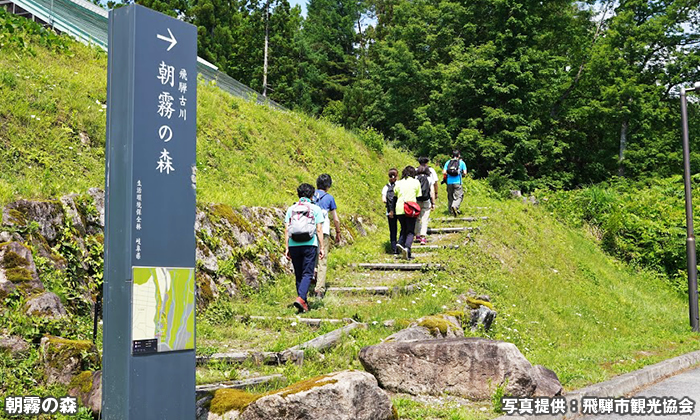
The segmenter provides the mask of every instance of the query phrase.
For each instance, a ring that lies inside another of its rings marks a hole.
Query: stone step
[[[354,268],[360,268],[374,270],[390,270],[413,271],[432,269],[440,269],[443,267],[438,264],[412,263],[360,263],[358,264],[351,264],[350,266]]]
[[[287,381],[287,378],[281,374],[275,374],[271,375],[232,381],[227,381],[219,383],[197,385],[196,388],[197,399],[201,398],[203,394],[221,389],[248,389],[263,384],[273,382],[283,383]]]
[[[209,356],[196,356],[196,364],[202,364],[212,362],[241,363],[250,361],[256,364],[275,365],[282,365],[288,363],[293,363],[300,366],[303,364],[304,352],[299,350],[287,350],[282,352],[238,352],[216,353]]]
[[[458,232],[469,231],[475,231],[480,229],[477,227],[446,227],[444,228],[428,228],[427,233],[430,234],[454,233]]]
[[[471,222],[481,220],[486,220],[490,219],[486,216],[480,217],[476,217],[473,216],[469,217],[459,217],[455,218],[455,217],[431,218],[430,221],[443,222],[449,222],[466,221]]]
[[[331,287],[327,288],[327,292],[347,294],[363,294],[386,295],[390,294],[395,295],[401,293],[410,293],[417,290],[417,286],[413,285],[403,286],[404,287],[396,286],[387,286],[365,287]]]

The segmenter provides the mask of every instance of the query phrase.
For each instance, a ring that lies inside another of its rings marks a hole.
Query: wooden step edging
[[[472,231],[479,230],[478,228],[472,227],[448,227],[444,228],[428,228],[427,233],[429,234],[452,233],[467,231]]]
[[[461,245],[426,245],[414,244],[412,248],[412,250],[427,250],[446,249],[459,249]]]
[[[197,399],[201,398],[202,394],[212,392],[221,389],[245,389],[271,382],[286,382],[287,378],[281,374],[274,374],[271,375],[245,379],[244,380],[228,381],[219,383],[196,385],[196,391]]]
[[[300,366],[303,364],[304,356],[303,350],[289,350],[281,352],[238,352],[216,353],[209,356],[196,356],[196,364],[202,364],[216,361],[230,363],[242,363],[248,361],[258,364],[273,365],[282,365],[288,363],[293,363]]]
[[[322,323],[337,324],[349,324],[355,321],[350,318],[339,319],[321,318],[312,318],[290,317],[277,317],[255,316],[237,316],[235,317],[238,321],[242,322],[247,319],[254,320],[278,320],[293,322],[303,323],[310,326],[315,327],[319,327]]]
[[[486,220],[490,219],[486,216],[481,217],[446,217],[440,218],[430,219],[430,221],[447,222],[466,221],[471,222],[481,220]]]
[[[285,351],[298,351],[311,348],[315,349],[321,352],[338,344],[340,340],[352,330],[356,328],[361,328],[366,329],[368,324],[364,323],[354,322],[350,324],[315,338],[306,342],[290,348]]]
[[[355,264],[351,264],[350,267],[355,268],[359,268],[375,270],[392,270],[411,271],[415,271],[433,269],[440,269],[443,267],[439,264],[411,263],[359,263]]]
[[[416,285],[409,285],[407,286],[385,286],[363,287],[330,287],[326,289],[326,292],[343,293],[351,294],[356,293],[361,294],[363,293],[377,295],[396,295],[402,293],[411,293],[418,289]]]

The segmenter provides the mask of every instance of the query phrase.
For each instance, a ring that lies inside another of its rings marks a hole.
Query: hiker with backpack
[[[313,276],[317,257],[322,260],[325,256],[322,225],[324,220],[321,208],[311,202],[315,190],[313,186],[307,183],[302,183],[297,189],[299,201],[287,209],[285,217],[285,256],[291,259],[295,274],[296,280],[297,298],[293,304],[300,313],[309,311],[307,299],[308,290]]]
[[[386,213],[389,229],[391,252],[393,254],[397,254],[397,224],[398,218],[395,213],[396,211],[396,198],[394,190],[395,184],[398,174],[397,168],[391,168],[388,172],[389,181],[382,190],[382,200],[385,204],[386,208]]]
[[[394,186],[394,192],[396,196],[396,213],[400,226],[399,238],[397,248],[402,254],[405,259],[412,259],[411,253],[411,249],[414,238],[416,220],[420,213],[420,207],[417,201],[417,197],[421,195],[421,184],[415,177],[415,168],[409,165],[404,168],[402,172],[402,179],[396,182]]]
[[[418,158],[419,166],[426,167],[429,173],[431,180],[431,184],[433,188],[434,192],[434,196],[435,202],[437,201],[439,188],[438,181],[439,181],[438,176],[436,172],[432,167],[428,165],[429,163],[429,158],[424,156]]]
[[[448,207],[449,212],[456,217],[460,212],[459,208],[461,204],[463,197],[462,178],[467,172],[466,164],[461,159],[461,155],[459,150],[454,150],[452,153],[452,159],[446,162],[443,169],[443,175],[446,176]]]
[[[328,174],[321,174],[316,180],[317,188],[313,197],[313,203],[320,207],[324,215],[323,228],[323,246],[319,247],[319,251],[322,249],[327,258],[317,260],[316,273],[315,289],[312,294],[319,298],[323,298],[325,294],[325,283],[326,279],[328,255],[330,247],[330,220],[332,217],[336,232],[335,239],[335,243],[339,244],[341,238],[339,217],[336,210],[337,206],[333,196],[327,192],[332,184],[332,177]]]
[[[427,166],[420,165],[416,171],[416,178],[419,182],[421,186],[421,193],[416,199],[420,207],[420,214],[416,220],[415,237],[423,245],[427,243],[427,231],[430,212],[434,208],[435,200],[432,178],[430,174]]]

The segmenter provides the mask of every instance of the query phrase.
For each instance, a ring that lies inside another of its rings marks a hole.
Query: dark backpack
[[[387,183],[386,204],[387,212],[395,212],[395,209],[397,200],[394,191],[394,185],[389,183]]]
[[[425,174],[420,174],[415,177],[420,182],[421,188],[421,195],[416,198],[417,201],[422,202],[430,200],[430,187],[429,176]]]
[[[448,175],[452,176],[456,176],[460,174],[460,160],[458,159],[452,159],[449,163],[446,171]]]

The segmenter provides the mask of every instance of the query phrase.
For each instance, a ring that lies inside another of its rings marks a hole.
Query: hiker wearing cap
[[[317,188],[314,194],[313,199],[314,204],[321,208],[324,216],[323,227],[323,246],[319,247],[319,250],[323,249],[326,258],[317,260],[315,288],[313,292],[316,297],[323,298],[325,294],[325,286],[328,256],[330,248],[330,221],[332,217],[335,228],[335,243],[339,244],[341,237],[339,218],[336,210],[337,206],[334,197],[328,191],[332,184],[332,177],[328,174],[321,174],[316,180]]]
[[[307,183],[302,183],[297,189],[299,200],[287,210],[285,217],[285,256],[291,260],[293,265],[296,279],[297,298],[293,304],[301,314],[309,310],[307,299],[308,290],[313,276],[317,257],[321,259],[325,257],[322,226],[323,220],[323,214],[321,209],[310,201],[314,193],[314,187]]]
[[[461,159],[461,155],[459,150],[454,150],[452,153],[452,159],[446,162],[443,168],[443,175],[446,176],[448,207],[449,212],[456,217],[460,213],[459,208],[463,198],[462,178],[467,172],[466,164]]]
[[[399,238],[397,248],[406,259],[412,259],[411,253],[411,249],[414,237],[416,219],[420,213],[420,207],[416,201],[417,197],[421,194],[421,186],[419,181],[414,178],[415,174],[415,168],[409,165],[404,168],[402,172],[402,179],[395,183],[394,190],[397,199],[396,212],[400,226]]]
[[[382,200],[386,207],[386,214],[389,227],[390,245],[392,254],[397,254],[397,226],[398,216],[395,214],[396,210],[396,198],[394,188],[398,174],[397,168],[391,168],[388,173],[389,182],[382,188]]]

